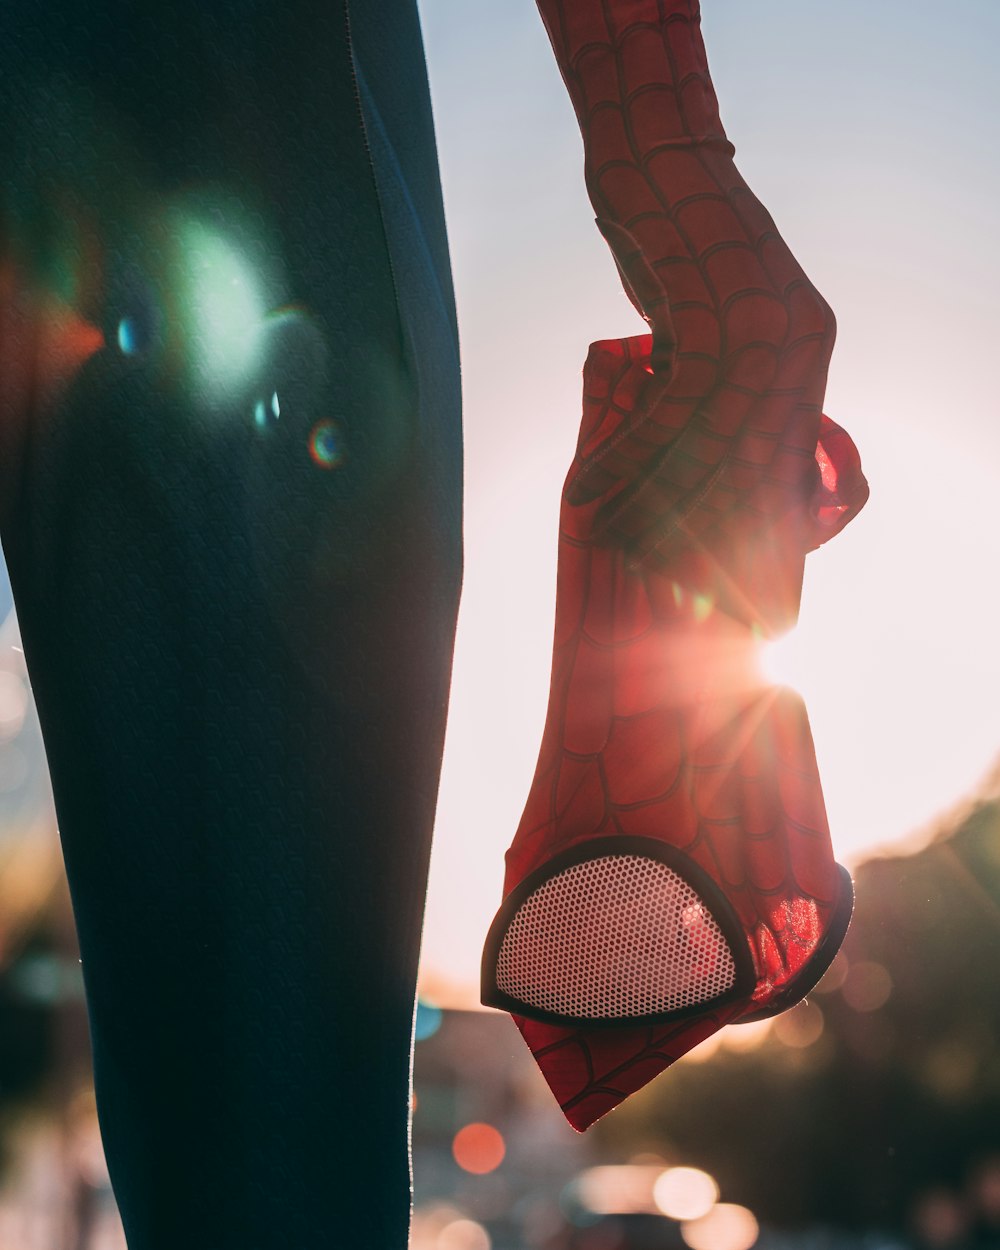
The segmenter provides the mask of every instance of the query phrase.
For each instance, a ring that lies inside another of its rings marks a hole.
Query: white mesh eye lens
[[[521,904],[503,938],[497,964],[497,988],[527,1006],[575,1019],[630,1019],[663,1014],[713,1000],[734,986],[736,971],[731,951],[718,925],[693,888],[666,864],[635,854],[608,855],[571,866],[543,883]]]

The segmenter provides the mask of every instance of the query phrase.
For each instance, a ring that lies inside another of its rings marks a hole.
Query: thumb
[[[650,325],[653,337],[652,366],[655,373],[669,373],[673,370],[677,348],[677,339],[667,291],[659,276],[646,259],[639,244],[628,230],[614,222],[598,217],[595,222],[613,254],[623,286],[632,303]]]

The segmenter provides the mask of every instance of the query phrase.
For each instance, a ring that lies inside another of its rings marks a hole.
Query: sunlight
[[[804,687],[809,685],[809,663],[806,648],[797,630],[793,629],[778,638],[759,642],[758,663],[762,677],[769,684],[790,687],[801,695],[805,694]]]

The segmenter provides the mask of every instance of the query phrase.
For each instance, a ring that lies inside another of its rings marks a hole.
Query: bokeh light
[[[814,989],[813,993],[825,994],[834,992],[844,984],[849,972],[849,962],[845,953],[842,949],[837,954],[829,968]]]
[[[456,1162],[463,1170],[478,1175],[484,1175],[495,1170],[503,1160],[506,1150],[504,1139],[500,1132],[493,1126],[482,1122],[474,1122],[465,1126],[456,1133],[452,1145],[452,1151]]]
[[[804,1049],[814,1044],[822,1036],[825,1025],[823,1013],[815,1003],[803,1002],[773,1020],[773,1031],[778,1040],[786,1046],[793,1049]]]
[[[970,1221],[970,1214],[966,1204],[956,1193],[942,1187],[930,1190],[921,1196],[914,1205],[912,1223],[921,1243],[930,1250],[945,1250],[965,1244]]]
[[[866,1013],[877,1010],[887,1002],[892,992],[892,980],[885,966],[873,961],[858,961],[851,966],[841,989],[841,993],[846,1003],[857,1012]]]
[[[919,1057],[917,1068],[921,1084],[943,1103],[958,1104],[972,1096],[977,1083],[982,1081],[979,1056],[973,1041],[971,1045],[959,1038],[949,1038],[927,1047]]]
[[[567,1197],[581,1205],[586,1212],[602,1215],[657,1212],[659,1208],[654,1196],[654,1186],[663,1174],[663,1166],[638,1164],[594,1166],[581,1173]]]
[[[417,1004],[414,1027],[414,1038],[416,1042],[424,1041],[435,1035],[440,1029],[443,1018],[442,1009],[433,1004],[421,998]]]
[[[706,1214],[697,1219],[681,1223],[681,1235],[691,1250],[749,1250],[757,1242],[760,1226],[751,1211],[739,1205],[719,1203]]]
[[[689,1167],[674,1167],[663,1172],[656,1181],[653,1188],[653,1197],[656,1205],[663,1214],[675,1220],[697,1220],[709,1212],[719,1197],[719,1188],[713,1177],[704,1171]]]
[[[439,1232],[436,1243],[436,1250],[491,1250],[491,1240],[487,1231],[482,1225],[472,1219],[461,1219],[449,1223]]]
[[[465,1213],[452,1203],[436,1201],[425,1204],[418,1204],[413,1211],[409,1246],[411,1250],[438,1250],[438,1237],[445,1227],[465,1217]]]
[[[979,1212],[994,1226],[1000,1225],[1000,1156],[990,1156],[980,1162],[971,1178],[971,1187]]]

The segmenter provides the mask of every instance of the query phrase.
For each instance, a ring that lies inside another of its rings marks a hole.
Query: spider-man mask
[[[832,315],[734,166],[708,73],[696,0],[538,0],[584,136],[587,186],[625,287],[652,333],[593,344],[584,372],[584,416],[576,455],[563,491],[553,670],[548,715],[534,782],[508,858],[503,903],[488,937],[483,966],[483,1001],[510,1011],[572,1125],[581,1130],[721,1026],[774,1014],[801,999],[831,962],[849,922],[853,898],[850,877],[834,861],[806,711],[796,693],[767,684],[756,665],[758,642],[790,627],[797,618],[805,554],[836,533],[865,503],[867,488],[851,438],[820,413],[835,332]]]
[[[488,936],[483,965],[483,1002],[510,1011],[570,1122],[581,1130],[724,1024],[769,1016],[799,1001],[826,970],[846,931],[854,899],[850,878],[834,861],[806,710],[795,692],[767,684],[756,665],[759,639],[787,627],[796,617],[805,553],[838,531],[863,504],[868,491],[852,441],[824,416],[807,481],[811,487],[771,525],[749,524],[742,513],[701,541],[678,535],[636,564],[627,544],[592,535],[601,500],[573,505],[580,483],[579,455],[567,482],[561,512],[555,650],[549,710],[538,767],[523,819],[507,858],[504,902]],[[585,413],[581,448],[610,411],[628,404],[630,387],[648,377],[652,339],[645,337],[594,344],[585,371]],[[683,525],[686,534],[695,524],[696,504]]]

